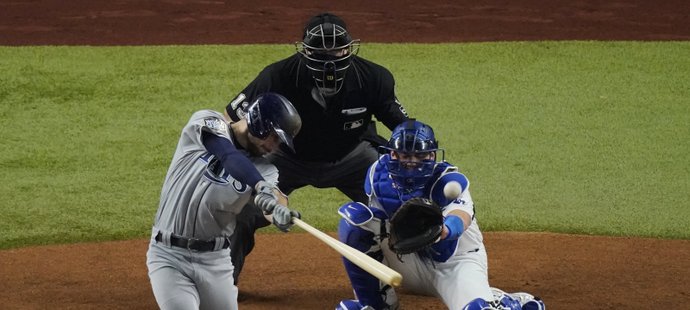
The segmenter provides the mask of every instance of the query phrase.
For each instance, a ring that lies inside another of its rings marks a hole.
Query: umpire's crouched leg
[[[237,225],[231,239],[231,259],[234,266],[234,274],[233,274],[235,285],[238,285],[239,281],[239,276],[244,264],[245,258],[252,250],[255,244],[254,232],[258,229],[270,225],[259,208],[250,203],[251,204],[246,205],[237,217]]]

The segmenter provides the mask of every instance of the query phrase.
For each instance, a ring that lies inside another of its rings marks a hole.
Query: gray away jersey
[[[154,227],[161,231],[167,231],[179,236],[204,240],[210,240],[216,237],[229,237],[233,234],[236,224],[236,218],[244,206],[250,203],[252,188],[235,179],[225,171],[219,161],[205,149],[202,143],[202,132],[211,133],[229,140],[235,144],[221,113],[209,110],[202,110],[193,114],[183,129],[175,152],[163,184],[159,206],[155,219]],[[255,166],[267,182],[276,184],[278,179],[278,170],[263,157],[249,157]]]

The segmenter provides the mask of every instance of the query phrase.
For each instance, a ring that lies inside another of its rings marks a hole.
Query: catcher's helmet
[[[294,151],[293,139],[298,133],[302,124],[301,119],[297,111],[288,99],[281,95],[269,92],[259,95],[253,103],[247,108],[246,117],[249,132],[254,136],[263,139],[267,138],[272,131],[278,135],[282,142]]]
[[[329,13],[322,13],[311,18],[308,22],[304,29],[303,40],[295,44],[297,50],[303,57],[306,63],[306,67],[309,69],[317,87],[326,95],[331,95],[337,93],[343,85],[345,74],[350,65],[352,56],[357,54],[359,45],[359,40],[353,40],[347,30],[345,22],[337,16]]]
[[[408,192],[424,187],[432,173],[436,163],[436,151],[440,150],[436,139],[433,130],[430,126],[418,121],[412,119],[404,122],[397,126],[392,132],[391,137],[387,144],[383,148],[394,153],[397,158],[391,157],[387,165],[388,170],[395,184],[398,188]],[[401,160],[401,154],[421,158],[430,153],[434,153],[434,158],[419,159],[418,161],[410,160]]]

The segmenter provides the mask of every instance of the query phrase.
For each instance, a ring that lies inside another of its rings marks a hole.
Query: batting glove
[[[282,205],[278,204],[273,211],[273,224],[279,229],[284,232],[288,232],[293,224],[292,219],[293,217],[300,218],[301,216],[298,212],[290,209]]]
[[[274,191],[277,188],[273,185],[267,182],[262,180],[257,183],[255,187],[256,192],[254,200],[255,205],[259,207],[265,214],[269,214],[273,213],[275,207],[279,205],[277,198]]]

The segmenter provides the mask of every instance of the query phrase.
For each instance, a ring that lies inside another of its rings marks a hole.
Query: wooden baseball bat
[[[400,287],[402,280],[402,275],[389,267],[365,254],[332,237],[297,218],[293,218],[293,223],[308,232],[328,245],[350,261],[377,278],[383,282],[395,287]]]

